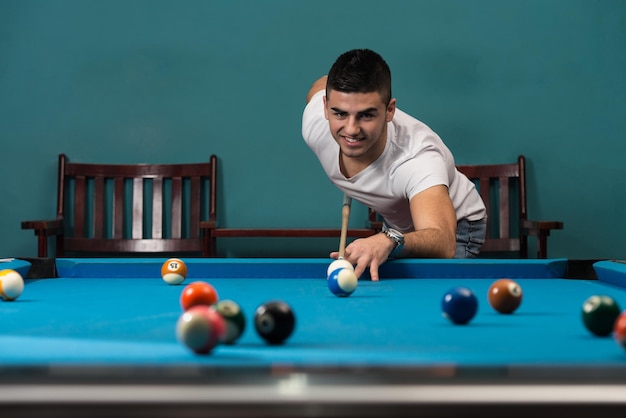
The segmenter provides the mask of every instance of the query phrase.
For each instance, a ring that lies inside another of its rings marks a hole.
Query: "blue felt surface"
[[[593,266],[597,274],[599,280],[616,285],[622,287],[626,287],[626,262],[608,261],[595,262]]]
[[[210,356],[196,356],[175,339],[175,325],[180,313],[179,296],[185,285],[201,278],[191,277],[181,286],[169,286],[158,277],[106,278],[67,277],[52,279],[29,280],[23,295],[17,301],[0,303],[0,362],[11,365],[92,364],[156,364],[160,365],[201,364],[256,366],[280,364],[312,366],[405,365],[542,365],[577,364],[626,366],[626,354],[611,338],[592,337],[581,324],[581,308],[583,301],[592,294],[609,294],[626,307],[626,289],[601,281],[534,278],[517,278],[524,291],[524,299],[518,311],[511,315],[497,314],[487,303],[487,290],[494,278],[387,278],[379,282],[361,281],[355,293],[347,298],[335,297],[327,288],[324,273],[318,278],[286,278],[284,270],[275,272],[277,277],[266,277],[271,263],[249,260],[254,272],[260,270],[260,277],[219,277],[217,271],[232,273],[234,264],[245,274],[247,261],[202,263],[189,260],[190,272],[196,270],[196,263],[209,266],[213,276],[202,278],[215,286],[221,299],[232,299],[240,303],[248,319],[248,326],[240,341],[235,346],[218,346]],[[297,317],[296,331],[284,346],[268,347],[254,330],[250,320],[258,304],[280,298],[292,305]],[[455,326],[441,316],[440,303],[444,292],[454,286],[467,286],[479,297],[479,313],[468,326]],[[115,263],[96,262],[95,270],[128,264],[139,265],[144,263]],[[328,264],[324,261],[309,266],[315,270]],[[283,263],[304,269],[297,261]],[[511,273],[517,265],[505,263]],[[88,264],[80,260],[81,270]]]
[[[0,262],[0,269],[11,269],[16,271],[25,278],[31,266],[29,262],[23,260],[15,259],[7,259],[11,261]]]

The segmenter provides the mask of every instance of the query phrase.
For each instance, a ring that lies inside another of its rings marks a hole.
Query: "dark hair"
[[[391,99],[391,73],[387,64],[379,54],[369,49],[354,49],[339,56],[329,71],[328,76],[326,90],[327,96],[330,89],[347,93],[365,93],[378,92],[381,96],[383,102],[387,105]]]

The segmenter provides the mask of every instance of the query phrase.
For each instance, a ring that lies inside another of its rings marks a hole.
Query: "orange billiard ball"
[[[164,262],[161,268],[161,276],[165,282],[171,285],[176,285],[180,284],[184,281],[187,276],[188,271],[185,262],[180,259],[176,258],[171,258]]]
[[[513,280],[505,278],[495,281],[490,287],[488,293],[488,301],[493,308],[500,313],[506,314],[513,313],[521,304],[523,292],[521,286]]]
[[[209,283],[201,281],[197,281],[191,283],[184,288],[181,294],[180,299],[181,306],[184,311],[188,311],[191,307],[199,305],[210,306],[216,304],[218,301],[218,294],[215,288]]]

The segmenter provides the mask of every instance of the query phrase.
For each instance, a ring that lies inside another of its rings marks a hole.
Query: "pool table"
[[[582,301],[594,294],[608,294],[626,308],[626,264],[616,261],[581,262],[567,259],[529,260],[394,260],[383,265],[379,283],[363,277],[351,297],[336,297],[326,285],[327,259],[185,259],[189,277],[180,285],[167,285],[159,275],[164,258],[129,258],[68,259],[45,260],[52,269],[46,274],[32,274],[34,261],[14,260],[0,264],[0,268],[16,269],[26,278],[24,292],[16,301],[0,303],[0,409],[6,417],[37,416],[258,417],[308,416],[333,417],[580,416],[626,413],[626,351],[610,337],[595,337],[584,328],[581,318]],[[248,321],[242,337],[233,345],[219,345],[208,355],[196,355],[176,339],[175,326],[181,314],[180,295],[185,285],[195,281],[208,281],[217,289],[220,299],[232,299],[241,305]],[[256,307],[269,300],[285,300],[296,315],[296,329],[283,345],[267,345],[256,332],[252,321]],[[448,289],[461,285],[473,289],[479,300],[479,311],[468,325],[455,325],[441,315],[441,298]],[[514,314],[499,314],[488,305],[487,290],[494,280],[505,277],[517,280],[523,290],[523,302]]]

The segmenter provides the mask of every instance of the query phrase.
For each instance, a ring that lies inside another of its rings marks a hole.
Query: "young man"
[[[378,267],[390,257],[459,258],[475,257],[484,241],[486,226],[486,209],[472,182],[456,170],[453,156],[443,142],[428,126],[396,108],[396,99],[391,96],[391,74],[388,66],[381,56],[371,50],[360,49],[346,52],[337,59],[328,74],[315,82],[307,95],[307,103],[303,116],[302,130],[305,141],[316,155],[331,181],[348,196],[375,210],[384,220],[383,232],[370,237],[355,240],[345,248],[344,258],[355,265],[355,273],[359,278],[368,266],[372,280],[379,280]],[[336,259],[339,252],[331,252],[330,257]]]

